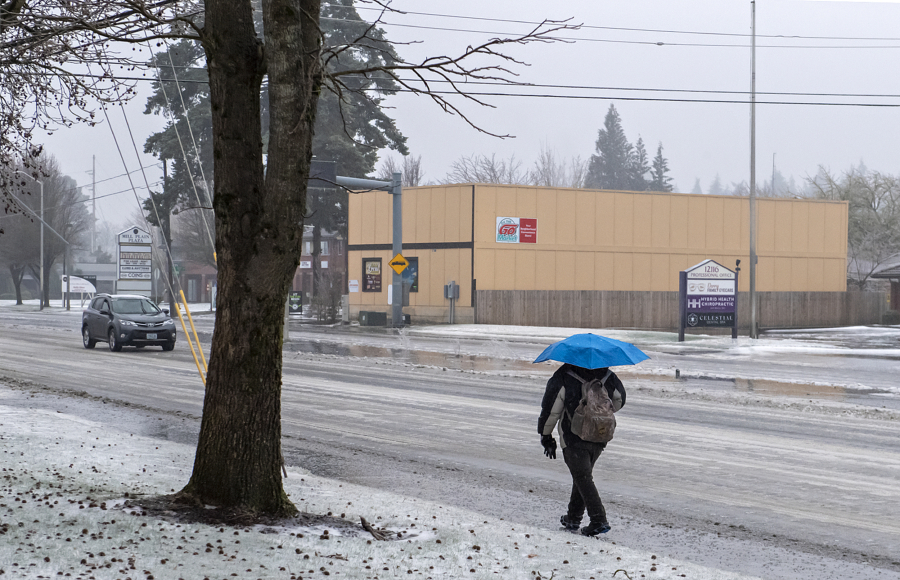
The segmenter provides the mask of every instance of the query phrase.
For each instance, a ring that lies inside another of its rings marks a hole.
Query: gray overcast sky
[[[516,135],[505,141],[477,133],[457,117],[448,116],[426,98],[402,94],[387,99],[414,155],[422,155],[426,180],[442,179],[455,159],[467,154],[514,155],[528,166],[544,144],[563,157],[590,156],[609,103],[615,103],[630,141],[642,136],[651,154],[662,141],[678,191],[690,191],[698,177],[705,192],[717,173],[725,184],[749,179],[750,2],[746,0],[568,0],[551,3],[533,0],[452,1],[448,0],[394,0],[393,7],[440,16],[386,14],[384,28],[392,42],[422,42],[396,47],[410,61],[429,55],[458,53],[462,48],[494,36],[520,34],[531,28],[527,24],[481,20],[471,18],[530,21],[570,18],[586,28],[564,34],[576,42],[512,47],[507,52],[532,66],[514,68],[522,81],[538,84],[653,89],[669,91],[478,87],[476,91],[586,96],[592,99],[485,96],[495,109],[462,104],[470,119],[491,132]],[[900,173],[894,138],[900,128],[900,108],[762,104],[768,101],[864,103],[900,105],[900,98],[765,95],[761,93],[840,93],[900,95],[900,77],[895,73],[900,52],[900,4],[889,2],[859,2],[761,0],[757,1],[757,180],[764,182],[771,178],[773,152],[779,172],[800,182],[823,165],[838,173],[863,160],[870,169]],[[59,158],[64,170],[82,184],[88,184],[91,155],[96,153],[98,180],[124,173],[107,125],[61,130],[45,141],[48,150]],[[140,150],[148,134],[162,127],[162,118],[142,115],[144,95],[125,108]],[[98,217],[123,222],[138,206],[129,192],[98,202]],[[131,170],[138,166],[121,111],[115,106],[108,111]],[[128,188],[128,181],[120,178],[98,185],[98,196]],[[741,104],[627,100],[634,99],[727,100]],[[736,91],[740,94],[689,93],[672,91]],[[147,172],[151,183],[160,179],[158,168]],[[360,10],[364,18],[375,17],[372,11]],[[143,186],[143,178],[136,172],[135,183]],[[156,161],[144,156],[145,166]]]

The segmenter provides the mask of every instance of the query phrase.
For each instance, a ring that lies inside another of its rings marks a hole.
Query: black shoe
[[[602,521],[596,523],[592,522],[588,525],[581,528],[581,534],[585,536],[595,536],[599,534],[608,533],[611,529],[610,524],[606,521]]]
[[[576,522],[570,521],[567,515],[563,515],[560,519],[560,523],[566,530],[570,531],[574,531],[579,530],[580,522]]]

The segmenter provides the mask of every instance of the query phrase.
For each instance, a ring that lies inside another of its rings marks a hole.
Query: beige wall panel
[[[575,280],[576,252],[570,251],[560,251],[555,253],[555,280],[554,284],[556,290],[575,290]]]
[[[654,196],[648,196],[651,201],[650,221],[651,223],[651,246],[658,248],[671,248],[670,230],[670,226],[672,222],[672,216],[671,212],[672,204],[672,196]]]
[[[770,200],[760,200],[757,204],[757,253],[771,253],[776,246],[776,208],[774,203]],[[749,254],[749,245],[747,250]]]
[[[653,198],[658,196],[650,195],[634,195],[634,213],[633,217],[634,223],[634,236],[633,241],[634,247],[647,248],[652,245],[653,207]]]
[[[776,270],[775,259],[770,257],[760,257],[757,269],[757,291],[773,291],[775,288],[775,282]],[[749,261],[747,267],[742,269],[742,273],[747,281],[747,288],[749,291]]]
[[[791,252],[793,237],[791,232],[791,228],[793,224],[792,205],[789,203],[774,201],[769,204],[775,207],[774,214],[775,240],[774,247],[768,247],[760,250],[768,251]]]
[[[558,289],[557,284],[557,257],[558,251],[538,250],[533,252],[535,256],[535,289],[546,290],[554,290]],[[571,272],[567,275],[571,276]]]
[[[539,284],[537,273],[537,252],[515,252],[515,288],[537,288]],[[547,271],[547,269],[543,269],[542,273]]]
[[[514,187],[496,187],[496,206],[497,216],[518,217],[517,198],[518,189]]]
[[[808,209],[809,216],[808,220],[809,226],[808,246],[811,253],[821,253],[826,247],[826,204],[809,204]]]
[[[440,231],[432,231],[432,241],[457,241],[458,224],[462,221],[462,217],[459,211],[458,197],[453,190],[447,190],[440,200],[440,204],[436,203],[441,196],[435,195],[435,207],[440,208],[442,217],[438,215],[438,220],[440,224]]]
[[[628,248],[633,247],[634,235],[634,194],[615,192],[615,228],[616,232],[614,245],[618,247],[624,247]]]
[[[361,239],[362,231],[362,215],[360,201],[357,196],[350,194],[348,201],[348,225],[347,229],[348,233],[348,239],[357,240]]]
[[[595,290],[595,252],[580,251],[575,253],[575,290]]]
[[[825,280],[825,291],[846,291],[847,272],[846,259],[826,259],[824,262],[825,272],[824,276]]]
[[[539,218],[537,200],[539,195],[542,196],[548,192],[534,188],[517,188],[517,196],[516,209],[517,213],[511,217]],[[540,221],[539,223],[539,237],[540,235]]]
[[[506,287],[515,280],[515,252],[513,248],[508,249],[505,248],[495,251],[494,274],[494,281],[495,287],[500,288]],[[514,246],[514,244],[497,244],[505,246]]]
[[[595,279],[595,290],[613,290],[615,286],[616,269],[615,268],[615,253],[598,252],[594,256],[595,267],[594,271]]]
[[[374,195],[356,194],[349,194],[359,200],[361,208],[361,213],[363,217],[361,235],[359,240],[354,240],[350,243],[360,243],[367,244],[376,243],[376,230],[380,234],[382,229],[387,229],[377,223],[376,216],[376,208],[378,195],[373,192],[368,192]]]
[[[471,186],[460,186],[457,191],[456,203],[459,209],[460,220],[459,221],[456,241],[472,241],[473,239],[472,188]]]
[[[476,242],[487,243],[495,243],[495,239],[494,234],[496,225],[495,216],[495,211],[496,197],[492,188],[480,186],[476,186],[475,199],[475,236]]]
[[[705,225],[706,233],[705,247],[713,251],[724,248],[724,216],[725,206],[724,199],[720,197],[709,197],[706,201],[706,221]]]
[[[445,196],[442,191],[435,191],[427,202],[423,200],[422,204],[422,209],[428,208],[428,213],[424,214],[422,223],[428,228],[427,235],[430,241],[437,242],[441,242],[445,241],[444,235],[445,231]]]
[[[825,289],[825,273],[824,260],[813,258],[808,260],[808,284],[810,288],[816,288]]]
[[[687,219],[688,227],[686,247],[692,250],[702,250],[706,248],[706,237],[705,233],[706,227],[706,199],[696,196],[692,196],[688,198],[688,214]]]
[[[671,196],[670,211],[671,220],[669,242],[668,247],[671,249],[683,249],[688,247],[689,216],[690,212],[690,198],[683,196]]]
[[[792,259],[784,257],[776,257],[774,260],[774,287],[769,290],[774,291],[791,291],[792,265]],[[759,291],[766,291],[760,288]]]
[[[442,301],[443,287],[445,275],[447,271],[447,252],[443,251],[429,252],[428,267],[428,272],[421,272],[422,264],[420,264],[420,275],[424,274],[423,278],[427,280],[428,286],[427,290],[420,285],[420,292],[427,296],[427,303],[425,302],[421,305],[439,305]]]
[[[632,255],[633,260],[632,275],[632,283],[633,287],[644,288],[650,289],[652,285],[652,260],[650,254],[642,253],[636,253]]]
[[[846,256],[846,242],[847,238],[846,217],[847,213],[846,206],[828,204],[826,207],[826,229],[825,240],[826,244],[825,249],[826,253],[831,255],[838,254],[843,250]]]
[[[650,255],[651,259],[650,264],[651,277],[649,289],[655,291],[667,291],[677,287],[678,281],[678,270],[673,271],[670,262],[670,256],[665,254],[659,254],[655,253]]]
[[[809,287],[809,269],[808,264],[809,260],[806,258],[791,258],[791,270],[790,291],[801,291],[808,287]]]
[[[405,190],[402,192],[403,230],[403,244],[416,243],[423,241],[427,241],[428,231],[430,226],[429,222],[431,218],[429,210],[423,210],[422,206],[428,204],[431,198],[428,192],[420,191],[411,191]],[[406,256],[405,250],[403,255]]]
[[[459,256],[459,276],[456,280],[460,286],[460,305],[472,305],[472,252],[467,249],[456,250]],[[439,292],[442,296],[442,286]],[[441,305],[444,304],[442,297]]]
[[[595,193],[595,197],[596,217],[594,223],[596,228],[595,239],[595,245],[602,247],[611,247],[616,244],[617,232],[617,225],[615,219],[615,193],[602,191]]]
[[[536,200],[537,206],[537,215],[535,216],[538,220],[538,246],[554,245],[559,243],[557,236],[557,219],[556,196],[548,193],[547,195],[539,195]],[[530,217],[528,216],[518,216],[521,217]]]
[[[614,290],[630,290],[634,288],[633,283],[633,271],[634,267],[633,258],[633,254],[629,253],[615,253],[615,269]]]
[[[595,234],[600,226],[596,221],[597,207],[597,196],[595,192],[582,190],[576,192],[576,203],[577,211],[573,210],[570,215],[573,219],[576,238],[574,243],[580,246],[593,246],[595,243]]]
[[[498,288],[495,284],[495,273],[496,251],[492,249],[476,249],[475,254],[475,276],[477,283],[477,288],[485,290],[505,289],[505,285]]]
[[[742,231],[741,222],[743,200],[739,199],[723,199],[722,210],[722,248],[726,250],[732,250],[740,253],[742,240],[741,235]]]
[[[577,195],[574,190],[559,190],[556,195],[555,220],[556,240],[555,244],[566,245],[574,245],[576,242],[576,221],[575,217],[581,209],[576,206]]]
[[[470,283],[468,283],[469,275],[467,271],[464,278],[463,276],[460,251],[457,249],[451,249],[432,253],[435,255],[441,254],[444,258],[443,270],[437,274],[437,279],[434,280],[434,286],[437,291],[436,301],[431,304],[439,305],[443,303],[442,293],[444,285],[453,280],[460,286],[460,304],[468,304],[468,301],[463,302],[464,287],[468,296]]]
[[[791,232],[792,236],[791,251],[795,253],[801,253],[806,254],[809,250],[810,224],[809,203],[805,203],[800,201],[787,202],[791,205],[792,219]]]

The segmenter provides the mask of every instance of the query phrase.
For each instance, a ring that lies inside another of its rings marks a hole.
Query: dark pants
[[[592,476],[593,467],[606,444],[596,444],[586,448],[568,446],[563,449],[564,460],[569,469],[573,479],[573,485],[568,508],[567,517],[570,522],[576,523],[580,522],[586,509],[591,522],[594,523],[606,521],[606,513]]]

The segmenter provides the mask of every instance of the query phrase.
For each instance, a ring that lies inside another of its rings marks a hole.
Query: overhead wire
[[[190,164],[181,137],[171,103],[168,97],[162,77],[162,72],[157,61],[156,67],[160,86],[172,124],[186,167],[199,208],[203,206],[198,193],[193,173],[190,168]],[[207,199],[211,200],[199,151],[196,142],[193,137],[190,121],[180,88],[177,82],[177,75],[173,63],[172,73],[176,80],[177,89],[181,97],[182,109],[193,143],[197,163],[200,168],[202,178]],[[214,263],[217,259],[214,242],[206,215],[201,210],[201,216],[214,257]],[[154,54],[149,42],[148,46],[151,56]],[[171,64],[171,53],[169,57]]]
[[[690,35],[750,38],[751,34],[743,33],[685,30],[605,26],[580,24],[579,29],[673,34]],[[513,19],[433,13],[398,9],[387,12],[403,15],[413,15],[466,20],[518,24],[536,26],[547,23],[542,21],[533,21]],[[761,34],[757,33],[756,37],[761,38],[812,40],[847,40],[870,41],[900,41],[900,37],[863,37],[841,36],[819,36],[772,34]],[[348,6],[337,4],[326,4],[328,7],[384,12],[381,8],[358,6]]]

